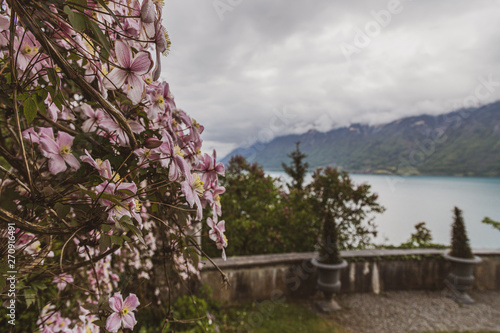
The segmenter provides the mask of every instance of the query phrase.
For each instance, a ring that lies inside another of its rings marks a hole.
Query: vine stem
[[[61,273],[64,273],[63,264],[63,255],[66,247],[70,240],[73,239],[78,232],[85,228],[85,226],[82,226],[73,233],[66,241],[63,246],[61,250],[60,258],[60,262],[59,262]]]
[[[16,60],[14,56],[14,45],[15,19],[16,12],[12,7],[12,12],[11,16],[12,18],[10,22],[10,40],[9,44],[10,48],[11,78],[11,82],[13,82],[15,86],[13,90],[13,105],[16,124],[17,130],[17,134],[19,138],[19,142],[21,147],[21,152],[23,157],[24,165],[28,179],[30,190],[33,194],[33,184],[32,177],[29,166],[26,153],[24,142],[22,136],[18,105],[17,104],[17,94],[18,86],[16,68]]]

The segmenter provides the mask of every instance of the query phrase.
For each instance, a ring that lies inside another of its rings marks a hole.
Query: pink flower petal
[[[207,224],[212,230],[215,226],[215,224],[213,220],[211,219],[213,218],[208,217],[207,220]]]
[[[133,329],[133,328],[137,323],[134,313],[130,312],[123,316],[122,315],[123,327],[126,328]]]
[[[225,249],[223,247],[222,250],[222,258],[225,262],[227,258],[226,257]]]
[[[217,226],[218,228],[221,233],[224,233],[225,231],[225,221],[223,220],[221,221],[217,224]]]
[[[57,174],[66,170],[67,168],[65,161],[61,155],[53,155],[49,160],[49,171],[53,174]]]
[[[113,70],[104,77],[103,83],[105,88],[111,90],[121,89],[125,82],[129,74],[128,72],[119,68],[114,68]]]
[[[106,321],[106,330],[107,330],[114,333],[115,332],[119,331],[118,330],[121,326],[121,319],[120,315],[116,312],[115,312],[109,316]]]
[[[153,23],[155,18],[156,18],[155,6],[151,0],[144,0],[142,5],[141,8],[141,20],[145,23]]]
[[[128,122],[131,128],[134,133],[139,134],[146,130],[145,129],[143,125],[141,125],[138,121],[130,120]]]
[[[118,62],[118,64],[122,67],[127,69],[131,67],[132,56],[132,52],[130,46],[128,46],[125,42],[121,40],[117,40],[115,44],[115,51]]]
[[[49,138],[54,139],[54,136],[53,129],[49,127],[41,127],[40,129],[39,127],[39,132],[40,136],[43,135],[47,136]]]
[[[73,145],[74,137],[71,136],[65,132],[59,132],[58,135],[57,140],[56,140],[60,148],[63,145],[68,147],[69,148]]]
[[[124,304],[124,306],[127,307],[128,311],[134,311],[140,304],[140,303],[136,295],[132,293],[125,299]]]
[[[101,127],[106,130],[112,132],[116,131],[120,129],[120,126],[113,120],[114,119],[108,118],[101,121],[100,126]]]
[[[9,18],[2,15],[0,17],[0,31],[8,30],[10,22]]]
[[[39,143],[39,136],[35,131],[33,127],[22,132],[22,135],[24,139],[34,143]]]
[[[53,154],[59,154],[59,147],[55,141],[44,134],[43,133],[40,137],[40,141],[39,141],[41,149],[43,154],[44,152],[44,156],[48,157],[48,155]]]
[[[152,65],[152,62],[151,53],[142,51],[137,54],[132,63],[130,67],[131,71],[136,74],[139,75],[143,75],[147,73],[150,69]]]
[[[181,185],[181,189],[185,196],[188,203],[189,203],[190,207],[193,207],[195,201],[195,197],[196,195],[193,191],[189,182],[190,181],[183,181]]]
[[[89,152],[85,149],[85,151],[84,149],[85,155],[80,156],[80,160],[85,163],[87,163],[91,165],[95,168],[97,168],[97,164],[95,160],[92,157]]]
[[[74,155],[70,154],[65,154],[63,155],[62,155],[64,160],[71,168],[75,170],[79,168],[80,167],[80,163],[79,162]]]
[[[85,103],[83,103],[80,107],[80,111],[82,111],[82,115],[84,115],[89,118],[91,118],[95,116],[95,112],[93,108],[89,105]]]
[[[123,299],[121,293],[117,292],[109,299],[109,305],[111,309],[115,312],[118,312],[122,310],[123,306]]]
[[[145,87],[145,82],[138,76],[134,74],[129,74],[128,79],[127,97],[135,104],[139,104],[141,102]]]
[[[134,183],[128,183],[124,182],[126,183],[120,183],[116,188],[116,190],[128,190],[135,194],[137,191],[137,185]],[[131,295],[133,295],[132,293]],[[128,300],[128,297],[127,298]]]

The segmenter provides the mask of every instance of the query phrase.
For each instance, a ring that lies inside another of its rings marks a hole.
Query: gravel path
[[[370,294],[346,294],[337,296],[336,300],[342,307],[342,311],[332,314],[333,318],[340,324],[357,333],[367,333],[388,332],[392,333],[405,332],[462,331],[471,330],[475,331],[500,332],[500,291],[472,291],[468,294],[477,302],[473,305],[459,305],[451,299],[444,296],[442,292],[417,291],[385,292],[380,295]]]

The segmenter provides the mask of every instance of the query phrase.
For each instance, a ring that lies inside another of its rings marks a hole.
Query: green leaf
[[[99,44],[105,49],[100,51],[103,53],[101,54],[103,58],[107,59],[109,57],[110,51],[110,45],[109,41],[103,33],[99,26],[94,21],[90,20],[88,20],[91,30],[92,30],[99,41]]]
[[[124,215],[120,218],[119,222],[122,224],[124,224],[124,223],[129,225],[133,225],[133,222],[130,216],[126,215]]]
[[[57,94],[53,100],[54,104],[57,106],[60,111],[63,111],[63,101],[61,95],[62,94]]]
[[[126,189],[118,189],[120,190],[116,191],[132,197],[136,195],[135,193],[130,190]]]
[[[72,2],[79,5],[79,6],[84,8],[88,8],[88,5],[87,0],[73,0]]]
[[[59,218],[64,218],[69,214],[70,210],[70,206],[59,204],[61,203],[56,203],[54,206],[54,208]]]
[[[105,323],[106,325],[105,321],[101,320],[98,320],[94,321],[91,323],[100,327],[105,327]]]
[[[3,263],[0,263],[0,273],[5,274],[10,270],[8,265]],[[1,291],[1,287],[0,289]]]
[[[129,229],[137,236],[140,242],[144,245],[146,245],[146,244],[143,238],[142,233],[137,227],[133,225],[128,225]]]
[[[122,246],[124,241],[122,237],[118,236],[110,235],[112,236],[109,236],[111,240],[112,243],[117,245]]]
[[[123,204],[120,197],[117,196],[109,193],[107,192],[101,192],[100,195],[100,199],[103,199],[108,200],[117,205],[122,206],[123,206]]]
[[[24,115],[29,125],[32,121],[33,121],[36,116],[37,112],[37,106],[34,100],[30,97],[24,101],[24,105],[23,112],[24,110]]]
[[[36,292],[31,288],[29,288],[24,290],[24,295],[26,303],[28,308],[32,305],[31,304],[35,303],[36,299]]]
[[[45,101],[47,99],[48,95],[48,90],[46,89],[39,89],[37,95],[38,93],[38,95],[42,101]]]
[[[22,101],[24,101],[30,97],[30,94],[24,93],[17,95],[17,100]]]
[[[99,248],[101,253],[105,252],[107,249],[111,247],[111,237],[108,235],[102,234],[100,239],[99,240]]]
[[[105,233],[109,232],[111,230],[111,226],[107,224],[102,224],[101,226],[101,230]]]
[[[41,290],[45,290],[47,287],[43,282],[39,281],[35,281],[31,283],[31,286],[36,289]]]
[[[194,267],[197,267],[199,262],[199,255],[197,251],[194,247],[189,247],[184,250],[186,257],[191,258],[191,259],[193,262]]]
[[[50,93],[52,101],[55,101],[56,99],[59,95],[60,79],[55,69],[53,68],[46,68],[46,71],[48,75],[49,79],[49,81],[53,84],[47,87],[47,91]]]
[[[46,112],[45,99],[37,95],[35,95],[36,103],[39,110],[43,115],[46,115]]]
[[[2,275],[0,275],[0,290],[3,290],[7,284],[6,282],[6,278]]]
[[[87,26],[86,21],[86,16],[83,15],[77,12],[72,10],[70,7],[66,6],[64,7],[64,11],[68,16],[68,18],[73,28],[78,31],[83,32],[84,32]]]

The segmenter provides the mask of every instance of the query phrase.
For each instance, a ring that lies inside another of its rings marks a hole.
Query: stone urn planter
[[[452,270],[445,280],[445,284],[452,293],[452,297],[460,304],[473,304],[474,301],[467,293],[474,283],[474,267],[483,260],[475,255],[473,259],[467,259],[451,256],[449,251],[443,254],[444,258],[452,263]]]
[[[330,264],[320,263],[316,258],[312,258],[312,264],[317,268],[318,274],[318,282],[317,280],[318,289],[323,292],[327,299],[332,299],[333,294],[339,291],[341,287],[340,274],[340,270],[347,267],[347,263],[344,259],[340,264]]]

